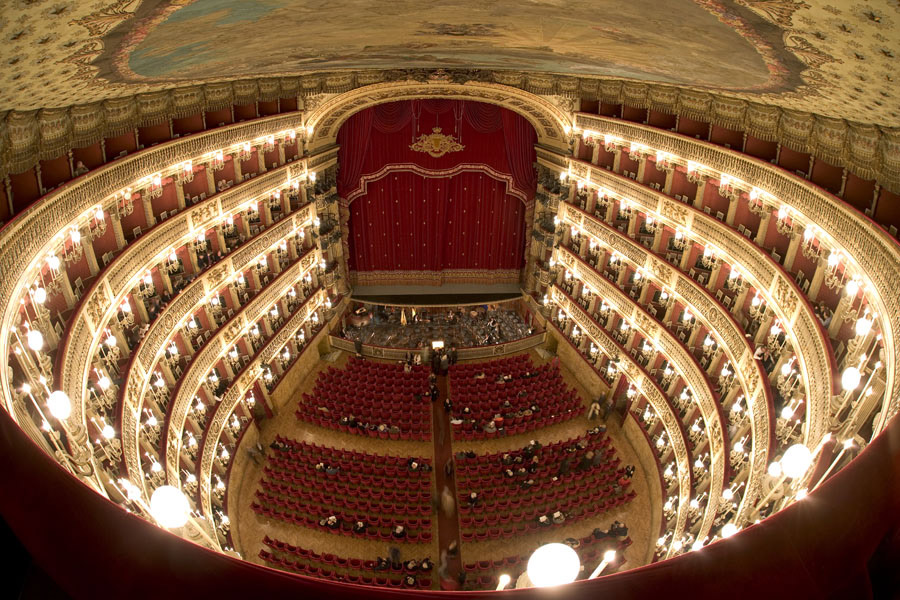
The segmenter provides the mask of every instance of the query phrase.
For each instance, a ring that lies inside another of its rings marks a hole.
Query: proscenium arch
[[[305,121],[307,132],[312,131],[309,138],[309,148],[311,152],[315,149],[336,144],[337,135],[343,123],[355,113],[378,104],[403,100],[440,98],[484,102],[508,108],[526,118],[535,129],[539,145],[564,153],[568,153],[571,117],[551,102],[534,94],[515,88],[499,84],[476,82],[454,83],[439,80],[428,82],[406,81],[375,84],[359,88],[334,96],[308,112]]]

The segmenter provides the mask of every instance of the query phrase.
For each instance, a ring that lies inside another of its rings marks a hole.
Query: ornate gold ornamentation
[[[443,134],[441,127],[434,127],[431,134],[422,134],[415,143],[408,146],[411,150],[428,154],[434,158],[440,158],[446,154],[461,151],[466,147],[459,143],[454,136]]]

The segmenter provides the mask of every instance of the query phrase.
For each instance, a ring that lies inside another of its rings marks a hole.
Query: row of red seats
[[[301,487],[321,489],[332,493],[346,495],[357,495],[363,493],[375,500],[397,501],[411,503],[428,503],[431,497],[430,486],[417,486],[410,488],[407,480],[403,482],[397,481],[398,485],[387,483],[382,487],[370,485],[352,479],[348,481],[331,481],[278,471],[266,467],[265,474],[269,478],[271,483],[294,488]]]
[[[391,401],[400,408],[417,408],[421,406],[423,397],[429,388],[421,388],[414,391],[408,391],[397,388],[389,388],[383,391],[363,390],[360,383],[348,383],[344,384],[324,385],[320,387],[314,387],[310,394],[315,398],[322,397],[338,398],[351,397],[353,404],[383,404]]]
[[[580,416],[584,410],[584,406],[580,406],[559,414],[547,415],[544,410],[533,416],[532,420],[504,428],[506,435],[515,435],[551,426]],[[457,430],[456,426],[454,426],[454,439],[469,441],[488,439],[496,437],[496,433],[487,433],[480,429],[476,430],[466,429]]]
[[[266,473],[272,476],[277,476],[280,480],[298,485],[311,485],[325,488],[330,485],[337,487],[341,485],[358,486],[365,489],[398,490],[421,493],[430,489],[430,480],[424,479],[407,479],[397,478],[393,479],[377,476],[369,476],[356,474],[334,475],[330,476],[313,469],[298,470],[292,466],[288,466],[271,463],[266,468]],[[333,481],[328,481],[329,476]]]
[[[379,484],[378,480],[382,480],[389,486],[393,486],[396,479],[417,481],[422,485],[430,485],[430,479],[429,474],[419,470],[411,471],[407,466],[385,466],[379,469],[372,467],[373,471],[370,476],[363,469],[349,461],[336,461],[329,464],[341,467],[341,472],[330,476],[324,471],[317,470],[314,462],[300,462],[289,459],[273,456],[268,458],[270,465],[279,467],[284,470],[292,470],[296,473],[307,473],[311,475],[318,475],[322,480],[328,477],[345,478],[360,477],[364,479],[376,479],[375,485]]]
[[[289,444],[292,448],[283,450],[275,449],[279,452],[291,458],[298,458],[302,456],[318,457],[324,460],[340,459],[349,460],[355,463],[371,463],[375,465],[384,465],[389,464],[405,466],[410,458],[406,456],[396,456],[348,450],[315,444],[308,442],[299,442],[277,435],[276,439],[282,443]],[[431,464],[431,458],[415,457],[415,461],[421,464]]]
[[[561,375],[557,370],[552,369],[549,365],[545,368],[540,368],[533,371],[525,371],[505,374],[513,378],[500,384],[496,375],[493,379],[486,377],[482,378],[468,377],[463,378],[458,376],[450,378],[451,387],[454,393],[471,393],[487,391],[496,391],[500,392],[509,389],[519,390],[530,385],[536,385],[547,382],[553,382],[561,379]],[[530,376],[525,377],[526,373]]]
[[[328,408],[330,412],[337,412],[342,416],[352,415],[358,420],[366,420],[373,416],[378,417],[388,417],[396,415],[392,422],[396,423],[398,419],[415,422],[424,421],[426,417],[431,419],[431,412],[429,404],[419,401],[413,407],[403,402],[396,402],[389,400],[371,400],[352,399],[350,394],[335,392],[329,392],[314,396],[303,393],[302,398],[304,403],[308,406]]]
[[[349,428],[345,430],[340,427],[338,415],[333,419],[321,416],[321,411],[302,411],[298,410],[295,414],[299,419],[321,427],[338,430],[358,435],[365,435],[372,438],[388,439],[404,441],[412,440],[419,441],[425,441],[431,439],[431,434],[430,429],[418,431],[410,430],[404,430],[399,433],[381,432],[371,429]]]
[[[310,562],[320,563],[321,566],[335,567],[357,571],[374,571],[377,563],[373,560],[366,560],[355,558],[346,558],[327,553],[320,553],[271,538],[267,535],[263,538],[263,543],[274,551],[293,555]],[[395,569],[389,562],[384,572],[388,575],[408,572],[404,564]],[[417,568],[417,572],[427,572]]]
[[[530,473],[524,465],[498,466],[494,472],[474,473],[461,474],[458,479],[459,485],[464,486],[468,491],[484,489],[510,487],[519,484],[522,480],[532,479],[543,483],[553,483],[552,477],[557,476],[559,472],[559,465],[555,463],[540,463],[535,473]],[[599,463],[597,466],[592,466],[588,472],[593,472],[604,469],[614,472],[619,460],[615,455],[614,449],[610,448],[606,450],[598,450],[595,454],[600,454],[601,458],[597,459]],[[577,458],[575,458],[570,468],[570,475],[576,472]],[[512,477],[505,473],[507,468],[514,473]],[[563,481],[574,480],[574,477],[565,477]],[[526,469],[524,473],[518,471],[524,468]]]
[[[375,362],[357,357],[350,357],[347,366],[349,370],[356,370],[376,373],[393,374],[401,373],[406,375],[404,365],[396,362]],[[429,367],[425,365],[412,365],[412,374],[422,374],[427,378],[430,373]]]
[[[562,462],[568,459],[570,466],[573,471],[575,466],[587,452],[591,451],[608,459],[615,455],[615,449],[609,444],[605,444],[601,441],[593,444],[588,444],[582,449],[576,447],[573,451],[560,456],[540,453],[533,455],[538,457],[537,467],[539,473],[546,473],[552,476],[556,474]],[[459,468],[457,472],[460,480],[471,480],[495,478],[499,479],[507,469],[514,471],[520,468],[527,468],[533,459],[527,459],[523,458],[521,463],[512,462],[508,466],[501,461],[493,464],[475,464]]]
[[[285,497],[276,493],[259,490],[254,493],[261,503],[301,512],[339,516],[338,512],[343,515],[348,515],[347,522],[364,521],[371,528],[390,528],[396,525],[399,518],[406,518],[402,524],[411,529],[417,529],[421,526],[430,526],[431,507],[412,506],[408,507],[402,504],[370,502],[364,499],[350,501],[328,497],[323,494],[308,491],[298,496]],[[422,514],[427,516],[421,518],[408,516],[412,514]]]
[[[290,523],[323,531],[339,533],[351,537],[358,537],[392,542],[429,543],[432,539],[430,519],[422,519],[420,527],[422,531],[412,530],[407,526],[405,536],[401,538],[393,536],[390,528],[376,527],[368,527],[364,533],[354,533],[349,525],[358,520],[366,521],[369,517],[362,515],[333,514],[341,520],[342,526],[336,529],[332,529],[319,523],[320,517],[316,518],[311,514],[292,507],[275,504],[261,504],[254,501],[251,505],[252,510],[258,514]],[[393,522],[393,526],[406,524],[402,522]]]
[[[350,457],[328,456],[324,457],[318,456],[305,456],[298,453],[283,452],[271,458],[282,463],[289,463],[304,467],[314,466],[320,464],[339,467],[344,471],[355,471],[370,475],[376,474],[392,477],[406,477],[410,478],[427,477],[427,473],[419,470],[411,470],[408,464],[397,462],[379,465],[363,462],[359,462]],[[422,465],[431,463],[425,460],[418,464]],[[414,459],[417,463],[420,459]],[[411,459],[406,458],[407,462]]]
[[[261,486],[269,496],[287,497],[293,497],[299,494],[302,499],[319,504],[335,506],[346,511],[362,511],[367,513],[392,514],[407,514],[430,515],[432,511],[430,504],[417,502],[409,503],[402,500],[396,502],[355,497],[343,498],[335,495],[329,491],[320,491],[298,488],[264,480],[261,482]]]
[[[482,541],[488,541],[494,539],[504,539],[546,528],[556,525],[542,526],[537,523],[536,518],[516,523],[510,523],[500,526],[500,519],[488,524],[489,529],[485,532],[478,532],[463,528],[461,535],[463,542]],[[633,499],[635,492],[630,492],[620,497],[603,500],[601,504],[586,508],[578,506],[571,507],[581,510],[579,514],[567,517],[565,523],[569,523],[592,518],[621,506]]]
[[[533,366],[527,353],[488,361],[476,363],[463,363],[450,366],[450,374],[471,372],[474,373],[482,372],[486,369],[507,369],[519,366],[528,368]]]
[[[555,406],[559,406],[564,403],[568,405],[581,405],[581,398],[573,391],[549,390],[533,396],[516,396],[509,400],[509,406],[504,406],[502,401],[479,399],[472,396],[472,401],[466,404],[458,402],[453,412],[455,416],[464,419],[473,419],[480,422],[490,420],[497,415],[502,416],[519,411],[524,411],[534,405],[538,408],[537,414],[545,410],[551,410]],[[510,420],[517,418],[521,419],[533,417],[534,413],[510,417]],[[457,407],[470,408],[467,414]]]
[[[605,432],[593,434],[589,432],[579,436],[542,445],[537,452],[543,460],[558,457],[563,459],[566,455],[566,448],[574,447],[583,440],[588,442],[589,446],[599,443],[609,444],[609,439]],[[503,455],[508,455],[513,458],[520,455],[524,457],[527,446],[521,448],[488,454],[477,454],[473,457],[467,456],[463,453],[456,456],[457,469],[465,469],[468,465],[481,464],[502,464]]]
[[[587,438],[583,436],[545,445],[535,453],[543,463],[558,462],[573,454],[578,454],[581,450],[571,453],[567,452],[567,448],[577,448],[576,444],[582,440],[586,441],[584,452],[591,450],[605,449],[611,447],[611,440],[604,434]],[[523,449],[485,455],[477,455],[474,459],[463,456],[456,456],[456,471],[463,474],[472,473],[494,473],[499,465],[506,466],[503,462],[503,456],[508,454],[512,463],[517,456],[522,455]],[[523,455],[523,464],[526,459]]]
[[[605,472],[598,469],[596,472],[581,472],[556,481],[541,481],[514,498],[504,497],[495,499],[480,497],[477,505],[473,507],[468,504],[468,496],[460,493],[460,514],[482,514],[515,510],[532,503],[540,503],[569,494],[571,489],[587,489],[591,487],[612,484],[617,481],[618,475],[614,472]],[[579,480],[574,478],[581,474]]]
[[[529,515],[536,517],[553,512],[568,503],[574,502],[576,507],[580,502],[593,498],[603,498],[606,491],[614,491],[613,485],[615,481],[615,477],[599,481],[567,486],[560,490],[546,491],[511,501],[509,506],[504,509],[489,505],[476,506],[473,510],[461,511],[461,524],[471,527],[481,527],[489,525],[490,519],[496,519],[500,524],[522,520],[516,516],[524,513],[526,521]]]
[[[259,555],[262,560],[276,567],[306,576],[352,584],[394,588],[400,589],[405,588],[410,589],[403,577],[395,577],[359,575],[346,574],[338,573],[327,568],[312,566],[304,564],[300,561],[295,561],[261,550]],[[432,585],[431,578],[421,578],[416,580],[414,589],[430,589]]]

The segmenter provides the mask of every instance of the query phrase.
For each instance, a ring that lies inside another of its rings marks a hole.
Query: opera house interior
[[[556,0],[416,2],[245,0],[10,0],[0,10],[0,352],[7,360],[0,374],[0,543],[9,564],[5,596],[19,598],[427,598],[434,596],[549,598],[900,598],[900,4],[895,0]]]

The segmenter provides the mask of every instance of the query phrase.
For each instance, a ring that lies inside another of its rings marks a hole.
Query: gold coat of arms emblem
[[[457,152],[462,150],[466,147],[459,143],[453,135],[443,135],[441,127],[434,127],[431,134],[422,134],[417,141],[409,146],[413,151],[426,153],[435,158],[439,158],[450,152]]]

